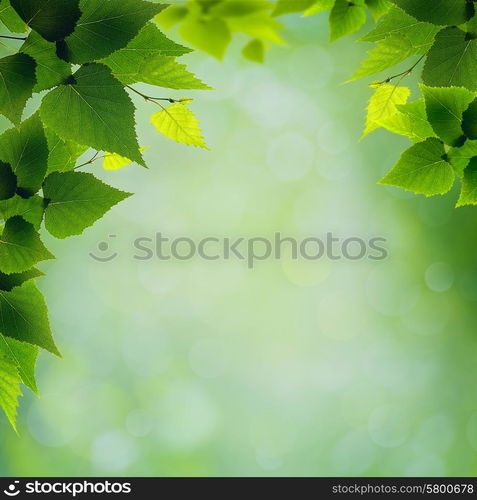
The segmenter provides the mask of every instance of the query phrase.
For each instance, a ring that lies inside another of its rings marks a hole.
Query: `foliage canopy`
[[[379,128],[407,137],[412,144],[380,182],[427,196],[449,193],[457,180],[461,185],[457,206],[477,205],[477,26],[476,3],[471,0],[281,0],[187,0],[168,6],[153,0],[0,0],[0,22],[15,46],[0,61],[0,111],[13,125],[0,136],[0,218],[3,222],[0,237],[0,405],[14,428],[21,384],[37,392],[34,369],[40,349],[59,355],[49,324],[45,300],[33,281],[43,274],[34,266],[53,257],[38,234],[42,226],[57,239],[80,234],[130,194],[104,184],[91,173],[79,171],[104,158],[104,169],[116,170],[132,163],[147,166],[136,133],[134,98],[142,98],[156,107],[150,123],[161,134],[183,144],[207,148],[198,121],[189,107],[190,99],[152,98],[132,86],[140,82],[167,89],[211,89],[191,72],[178,59],[192,50],[169,39],[161,30],[176,26],[184,42],[221,60],[236,32],[249,37],[242,54],[251,61],[262,62],[270,44],[283,44],[281,16],[297,13],[307,17],[328,11],[331,42],[362,29],[370,15],[377,25],[360,39],[372,45],[366,58],[350,77],[350,81],[371,77],[397,66],[396,74],[369,83],[373,93],[368,103],[364,137]],[[420,74],[419,95],[411,98],[411,89],[403,84],[411,74]],[[40,92],[41,106],[30,116],[24,117],[27,100]]]

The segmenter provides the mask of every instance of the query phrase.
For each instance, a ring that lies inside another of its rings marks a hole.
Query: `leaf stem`
[[[410,68],[400,73],[387,78],[384,80],[378,83],[380,85],[389,83],[393,80],[397,78],[402,77],[401,79],[412,74],[413,71],[418,65],[426,56],[427,52],[421,56]]]
[[[76,170],[80,168],[91,164],[98,160],[105,158],[108,155],[97,156],[99,155],[99,151],[97,151],[92,158],[88,161],[84,163],[74,167],[74,170]]]
[[[0,38],[8,39],[13,40],[17,40],[24,41],[28,38],[24,37],[19,37],[4,35],[0,35]]]
[[[181,101],[172,98],[156,97],[154,97],[148,96],[128,85],[126,85],[126,87],[143,98],[146,101],[150,102],[154,102],[155,104],[159,104],[159,103],[155,101],[166,101],[172,104],[174,103],[178,103]]]

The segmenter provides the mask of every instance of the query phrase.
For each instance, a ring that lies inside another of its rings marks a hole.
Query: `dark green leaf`
[[[436,134],[447,144],[451,146],[457,146],[461,145],[466,141],[462,127],[462,119],[463,113],[474,99],[474,93],[464,88],[450,87],[439,88],[421,85],[421,90],[425,99],[427,117]]]
[[[79,0],[9,0],[12,6],[23,20],[34,30],[38,32],[43,38],[52,42],[62,39],[73,31],[75,25],[81,14],[78,6]]]
[[[473,100],[463,114],[462,127],[465,134],[469,139],[473,140],[477,139],[477,99]]]
[[[0,201],[6,200],[14,196],[17,188],[17,179],[15,175],[12,170],[10,165],[6,163],[0,162]]]
[[[61,139],[50,129],[45,130],[49,149],[48,168],[47,174],[56,171],[67,171],[72,170],[75,166],[78,158],[85,153],[88,148],[89,147],[80,145],[75,142]]]
[[[48,155],[48,148],[43,126],[38,113],[37,113],[22,123],[19,128],[13,128],[6,131],[0,138],[0,159],[6,163],[9,163],[17,178],[17,184],[22,193],[30,196],[36,193],[40,188],[44,179],[47,167]]]
[[[167,5],[157,4],[141,0],[81,0],[80,5],[82,15],[74,31],[64,42],[60,47],[62,55],[66,60],[79,64],[95,61],[106,57],[116,51],[125,47],[139,32],[149,20],[164,9]]]
[[[4,115],[15,124],[19,123],[27,101],[32,95],[36,81],[35,76],[36,63],[31,57],[25,54],[20,53],[0,59],[0,113]]]
[[[14,9],[10,6],[10,0],[0,0],[0,21],[5,25],[7,29],[15,33],[23,33],[27,30],[27,26],[24,22],[18,15]]]
[[[119,154],[145,166],[137,141],[135,127],[134,107],[122,84],[112,76],[111,71],[107,66],[97,63],[84,66],[74,74],[74,82],[62,85],[45,96],[41,108],[41,115],[45,125],[58,135],[61,139],[80,143],[98,150],[103,150]]]
[[[6,274],[0,272],[0,290],[7,291],[11,291],[12,289],[22,285],[25,282],[35,278],[43,276],[45,274],[40,271],[34,268],[30,269],[30,270],[19,273]]]
[[[49,89],[65,81],[71,73],[71,66],[57,56],[55,44],[47,41],[35,32],[31,32],[21,49],[22,52],[27,54],[35,60],[36,64],[36,84],[34,88],[34,92],[38,92]]]
[[[450,164],[446,161],[444,146],[441,141],[435,138],[430,138],[425,141],[416,144],[403,153],[400,159],[396,165],[379,183],[382,184],[400,187],[410,191],[428,196],[447,193],[452,187],[455,178],[453,169]]]
[[[19,273],[29,270],[36,264],[41,261],[55,258],[46,248],[41,241],[39,236],[33,225],[25,221],[21,216],[17,216],[10,219],[8,219],[4,227],[3,233],[0,237],[0,271],[6,274]]]
[[[105,184],[91,174],[80,172],[67,172],[63,173],[55,172],[46,179],[43,189],[44,195],[49,201],[45,215],[45,227],[54,236],[58,238],[64,238],[81,233],[104,215],[110,208],[131,195],[111,187]]]
[[[473,11],[471,4],[466,0],[432,0],[431,4],[429,0],[389,0],[392,2],[410,15],[421,21],[423,21],[438,25],[446,26],[462,24],[472,17]]]
[[[11,292],[0,291],[0,331],[4,336],[13,338],[19,341],[32,344],[47,350],[56,355],[60,355],[58,350],[53,340],[48,318],[47,309],[43,296],[32,281],[28,281],[19,287],[14,288]]]
[[[437,34],[435,42],[429,52],[424,68],[422,76],[423,81],[426,85],[440,87],[448,87],[453,86],[460,87],[464,87],[471,90],[477,90],[477,40],[473,39],[468,39],[465,32],[456,27],[450,27],[442,30]]]
[[[23,198],[17,195],[7,200],[0,200],[0,219],[5,220],[5,221],[16,216],[20,216],[35,227],[38,230],[43,219],[44,209],[44,200],[39,196],[34,196],[27,198]]]
[[[477,205],[477,157],[473,157],[470,161],[467,167],[464,171],[462,182],[461,192],[459,198],[455,207],[459,207],[467,205]]]

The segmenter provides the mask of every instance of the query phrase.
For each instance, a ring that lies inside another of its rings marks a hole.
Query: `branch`
[[[16,40],[24,41],[28,38],[24,37],[19,37],[3,35],[0,35],[0,38],[14,40]]]
[[[84,163],[74,167],[74,170],[76,170],[80,168],[91,164],[98,160],[99,160],[109,155],[98,156],[99,154],[99,152],[97,151],[92,158],[88,161]]]
[[[378,85],[386,84],[397,78],[402,77],[401,80],[405,77],[411,75],[413,71],[422,60],[427,56],[427,52],[421,56],[413,65],[411,68],[396,75],[386,78],[384,81],[378,82]]]
[[[128,85],[126,85],[126,87],[143,98],[145,101],[154,103],[160,105],[157,101],[166,101],[172,104],[181,102],[181,100],[177,100],[172,98],[156,97],[154,97],[148,96]]]

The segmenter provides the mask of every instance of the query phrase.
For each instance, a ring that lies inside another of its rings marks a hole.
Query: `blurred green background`
[[[477,471],[477,267],[476,208],[452,209],[457,195],[427,199],[374,184],[397,159],[407,141],[380,131],[359,144],[368,90],[362,82],[343,86],[368,47],[347,38],[329,46],[325,15],[304,19],[287,15],[287,46],[271,48],[264,66],[244,61],[239,52],[245,41],[238,39],[223,64],[199,52],[186,57],[191,69],[218,90],[214,92],[164,92],[165,96],[196,98],[191,107],[200,117],[211,152],[188,148],[158,136],[148,121],[155,108],[138,100],[141,144],[152,147],[146,152],[150,170],[132,166],[117,172],[104,172],[98,163],[92,169],[112,185],[137,193],[83,235],[63,242],[43,236],[58,260],[43,266],[48,276],[38,281],[49,302],[51,320],[64,360],[42,354],[38,371],[41,398],[28,395],[21,401],[18,438],[2,417],[0,421],[0,474],[31,476],[249,476],[474,475]],[[207,237],[272,236],[276,232],[298,237],[322,236],[331,231],[337,236],[386,237],[390,256],[383,262],[265,260],[251,270],[241,261],[136,261],[130,243],[139,236],[153,237],[158,230],[169,236]],[[110,263],[100,264],[89,257],[104,240],[120,255]]]

